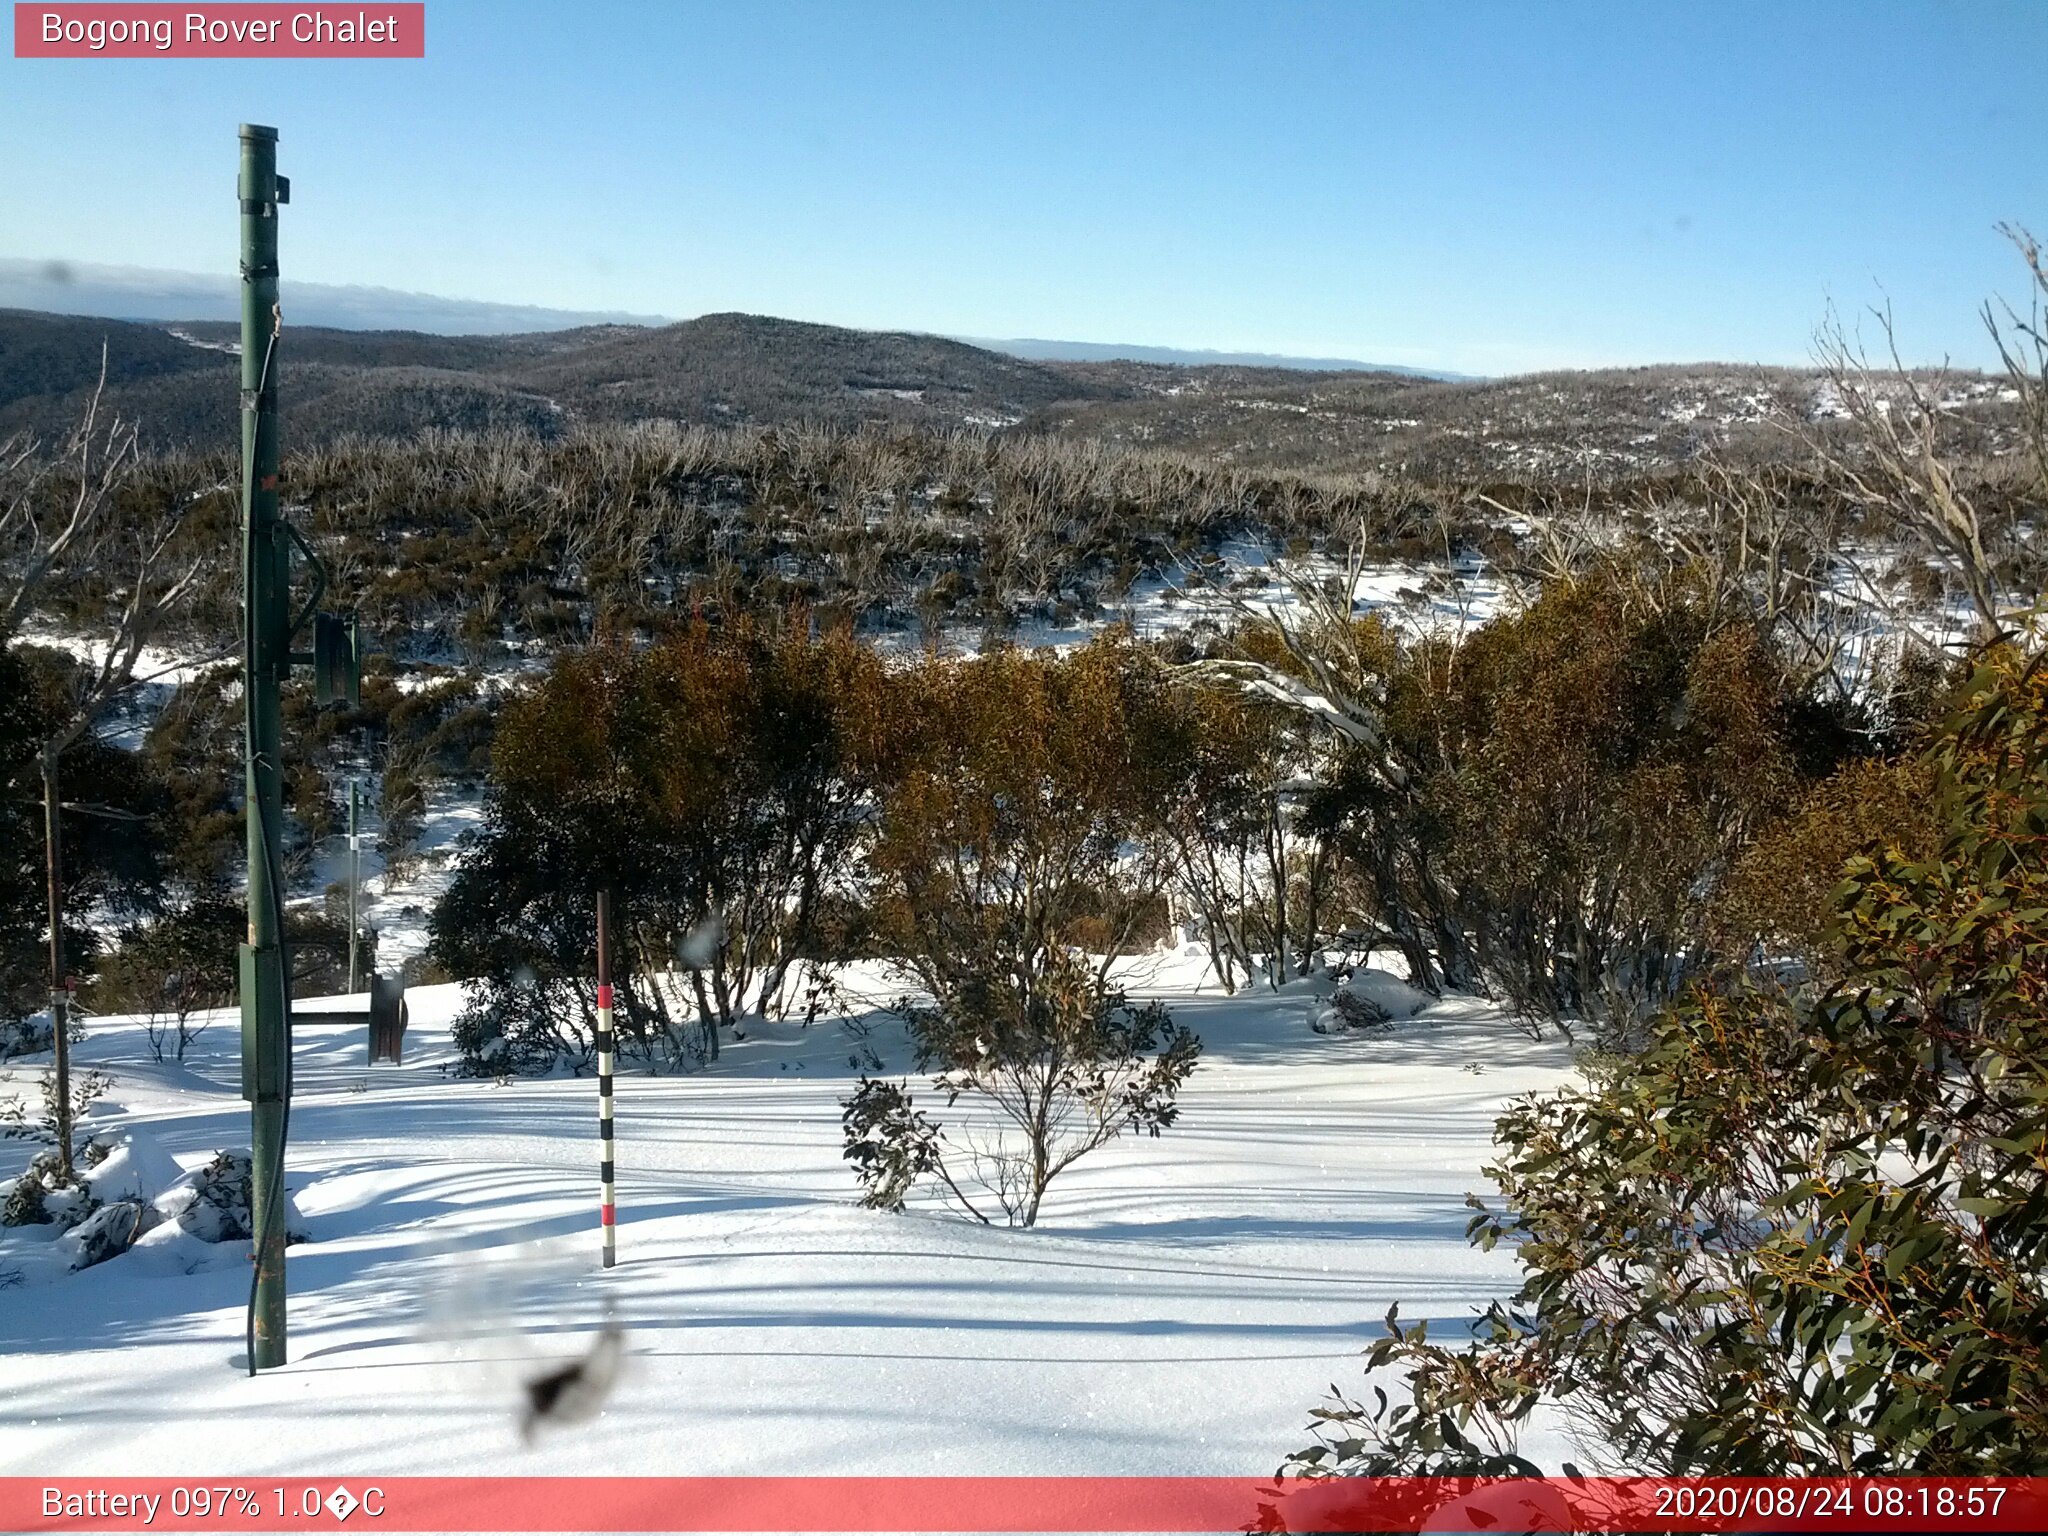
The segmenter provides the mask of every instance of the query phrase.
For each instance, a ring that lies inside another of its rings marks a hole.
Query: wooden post
[[[45,819],[47,898],[49,928],[50,1006],[53,1034],[53,1072],[55,1079],[55,1123],[60,1173],[66,1186],[74,1182],[73,1123],[69,1052],[69,981],[66,971],[63,928],[64,916],[61,840],[61,803],[58,787],[58,754],[46,746],[41,763]]]
[[[616,1225],[613,1090],[613,998],[610,968],[610,931],[609,892],[600,890],[597,896],[597,1035],[601,1152],[601,1222],[604,1268],[616,1266]]]
[[[350,778],[348,822],[349,871],[348,906],[349,937],[348,942],[348,992],[353,995],[362,989],[359,953],[359,856],[360,838],[359,831],[360,779]]]

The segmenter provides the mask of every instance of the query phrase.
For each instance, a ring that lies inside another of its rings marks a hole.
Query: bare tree
[[[1237,593],[1227,595],[1244,628],[1263,631],[1279,645],[1280,655],[1271,661],[1251,656],[1209,659],[1187,665],[1187,675],[1229,681],[1255,697],[1274,701],[1308,722],[1319,748],[1305,775],[1311,779],[1343,757],[1374,787],[1374,798],[1389,807],[1410,803],[1417,789],[1410,763],[1386,728],[1387,681],[1384,631],[1356,617],[1370,540],[1361,528],[1340,577],[1320,579],[1309,569],[1280,567],[1294,599],[1291,607],[1263,607]],[[1403,817],[1386,815],[1350,850],[1365,876],[1388,941],[1400,949],[1416,986],[1432,991],[1473,981],[1477,962],[1464,933],[1450,916],[1451,896],[1427,849],[1402,832]],[[1446,625],[1423,661],[1427,665],[1448,666],[1456,656],[1461,629]]]
[[[2019,402],[2023,434],[2043,493],[2048,495],[2048,318],[2044,318],[2044,304],[2048,304],[2048,270],[2038,240],[2024,227],[2005,225],[1999,229],[2015,245],[2033,278],[2028,309],[2024,318],[2008,305],[2002,305],[2005,317],[2003,324],[1987,301],[1982,316]]]
[[[1033,997],[1006,987],[970,1006],[903,1007],[917,1043],[919,1071],[937,1068],[932,1085],[953,1108],[964,1098],[984,1113],[961,1128],[957,1142],[915,1106],[905,1084],[862,1078],[857,1092],[842,1102],[846,1158],[854,1163],[869,1208],[901,1211],[910,1186],[929,1173],[968,1215],[988,1226],[994,1222],[961,1185],[979,1185],[1013,1227],[1032,1227],[1049,1184],[1073,1163],[1129,1130],[1157,1137],[1177,1120],[1176,1094],[1199,1060],[1200,1039],[1172,1021],[1163,1004],[1131,1005],[1121,993],[1105,992],[1081,959],[1056,956]]]
[[[1300,617],[1232,592],[1222,594],[1242,624],[1268,629],[1283,647],[1289,665],[1280,666],[1249,658],[1214,658],[1189,665],[1193,675],[1230,680],[1251,694],[1309,714],[1347,741],[1368,749],[1379,749],[1383,740],[1384,679],[1364,644],[1354,618],[1369,543],[1362,532],[1348,554],[1343,577],[1326,583],[1310,573],[1283,565],[1277,569],[1289,588]],[[1393,783],[1402,783],[1402,769],[1391,761],[1382,768]]]
[[[1595,510],[1589,498],[1580,506],[1523,515],[1531,528],[1527,595],[1599,570],[1625,583],[1631,601],[1647,612],[1661,613],[1680,603],[1700,609],[1713,627],[1738,618],[1774,640],[1797,686],[1822,688],[1845,700],[1865,696],[1887,652],[1882,631],[1910,632],[1913,617],[1853,549],[1844,512],[1836,497],[1808,495],[1782,471],[1745,462],[1719,448],[1700,457],[1687,481],[1624,511]],[[1483,496],[1500,513],[1513,510]]]
[[[197,561],[177,571],[168,558],[181,507],[136,521],[123,520],[118,503],[137,466],[137,436],[134,424],[101,419],[107,364],[104,344],[100,374],[78,426],[58,455],[44,456],[34,439],[21,435],[0,446],[0,647],[16,641],[27,618],[57,591],[95,582],[108,585],[113,593],[102,652],[88,651],[48,720],[34,756],[44,811],[58,1155],[65,1180],[73,1176],[61,812],[93,808],[65,804],[60,795],[60,758],[118,702],[150,677],[141,670],[145,650],[179,605],[198,572]],[[25,765],[13,770],[0,792],[14,793]]]
[[[1864,348],[1832,315],[1816,336],[1817,359],[1826,382],[1854,430],[1846,443],[1823,431],[1805,432],[1809,448],[1867,512],[1878,514],[1910,533],[1959,584],[1973,612],[1975,639],[1983,645],[2005,633],[1999,584],[1980,507],[1961,479],[1947,443],[1949,378],[1945,370],[1915,372],[1902,363],[1889,307],[1872,310],[1884,338],[1883,362],[1873,364]]]

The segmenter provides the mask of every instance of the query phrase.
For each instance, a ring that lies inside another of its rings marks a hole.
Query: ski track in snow
[[[1334,1381],[1353,1393],[1389,1305],[1451,1339],[1518,1278],[1512,1255],[1467,1246],[1465,1193],[1484,1189],[1492,1123],[1507,1098],[1566,1080],[1564,1048],[1531,1042],[1484,1004],[1451,998],[1380,1035],[1320,1036],[1309,1029],[1328,987],[1312,981],[1229,997],[1201,984],[1200,958],[1172,953],[1125,964],[1134,995],[1163,997],[1206,1041],[1174,1131],[1102,1147],[1054,1184],[1036,1230],[983,1229],[924,1200],[900,1217],[859,1208],[838,1125],[856,1043],[838,1021],[758,1025],[709,1072],[619,1079],[620,1266],[599,1268],[595,1080],[563,1077],[500,1086],[446,1075],[459,987],[414,989],[405,1065],[365,1068],[362,1029],[317,1020],[318,999],[300,1004],[288,1184],[313,1238],[290,1249],[290,1364],[251,1381],[244,1373],[245,1244],[227,1245],[191,1274],[125,1256],[75,1275],[56,1270],[43,1228],[0,1238],[0,1264],[23,1267],[28,1283],[0,1297],[0,1465],[17,1474],[258,1475],[657,1472],[673,1474],[1265,1474],[1307,1438],[1307,1414]],[[222,1014],[183,1066],[152,1064],[139,1022],[96,1019],[77,1056],[116,1079],[89,1126],[146,1133],[188,1171],[250,1135],[236,1070],[236,1020]],[[522,1381],[582,1352],[608,1317],[625,1328],[626,1367],[600,1419],[519,1439]],[[888,1071],[907,1073],[909,1056],[894,1022],[868,1016]],[[902,982],[867,966],[846,979],[868,1001],[899,995]],[[1523,1447],[1551,1465],[1572,1448],[1540,1428]],[[21,1088],[42,1058],[7,1064]]]

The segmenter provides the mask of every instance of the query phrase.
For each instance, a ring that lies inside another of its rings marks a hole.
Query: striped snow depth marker
[[[601,1222],[604,1268],[612,1268],[616,1262],[616,1224],[613,1085],[613,989],[610,981],[609,950],[609,892],[598,893],[598,935],[597,1042],[601,1151]]]
[[[603,1266],[609,1269],[616,1263],[616,1229],[613,1082],[612,987],[601,983],[598,989],[598,1027],[597,1031],[601,1151],[601,1223],[603,1235]]]

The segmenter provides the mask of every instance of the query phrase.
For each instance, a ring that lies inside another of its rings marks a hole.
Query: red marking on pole
[[[607,983],[601,983],[597,990],[597,1007],[602,1010],[609,1010],[613,1008],[613,990],[611,985]]]
[[[278,477],[274,475],[261,476],[259,483],[259,489],[266,491],[275,491],[278,486]]]
[[[616,1225],[616,1210],[612,1205],[602,1205],[601,1210],[601,1225],[609,1227]]]

